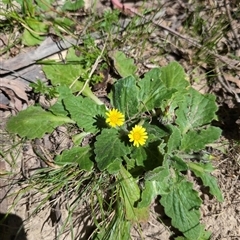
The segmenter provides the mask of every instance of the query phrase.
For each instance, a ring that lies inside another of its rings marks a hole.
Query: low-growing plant
[[[5,12],[0,12],[0,16],[2,15],[5,19],[11,23],[14,22],[22,26],[23,31],[21,37],[22,44],[28,46],[32,46],[40,44],[45,38],[45,36],[49,34],[50,30],[59,36],[62,36],[64,32],[72,35],[72,29],[75,23],[73,19],[65,15],[66,11],[75,11],[84,7],[84,0],[78,0],[73,2],[69,0],[65,1],[62,5],[58,3],[60,5],[54,5],[54,0],[45,0],[47,1],[37,0],[36,2],[32,1],[16,0],[18,1],[6,0],[2,1],[7,6]]]
[[[187,80],[183,68],[175,61],[164,67],[152,69],[141,78],[135,75],[136,69],[132,60],[125,57],[123,53],[117,52],[115,56],[115,66],[122,78],[114,83],[108,95],[110,102],[110,108],[103,104],[97,99],[74,94],[82,89],[83,83],[75,80],[81,75],[81,68],[77,65],[59,65],[45,66],[44,70],[46,75],[56,87],[58,98],[57,102],[47,110],[37,106],[32,106],[10,118],[7,124],[7,130],[12,133],[16,133],[22,138],[32,139],[41,138],[46,134],[53,132],[55,128],[63,124],[75,127],[79,131],[72,137],[74,144],[71,148],[65,150],[54,158],[54,172],[67,166],[76,166],[80,170],[90,174],[96,173],[99,177],[104,175],[104,186],[106,186],[106,176],[111,190],[111,206],[113,213],[112,217],[100,218],[104,223],[97,221],[98,217],[93,217],[97,230],[91,239],[130,239],[130,229],[132,225],[148,220],[150,207],[154,200],[159,199],[159,203],[163,206],[167,216],[171,218],[171,224],[185,236],[177,239],[209,239],[211,235],[200,222],[200,207],[202,203],[199,190],[195,190],[193,184],[186,175],[189,171],[202,181],[203,185],[209,188],[209,192],[216,197],[219,202],[224,200],[215,178],[211,174],[213,167],[208,153],[203,156],[201,151],[218,139],[221,133],[220,129],[211,125],[212,120],[216,120],[217,107],[214,96],[210,94],[202,94],[192,88]],[[91,142],[85,145],[81,142],[87,136],[91,136]],[[95,179],[95,183],[98,188],[102,180]],[[69,169],[65,177],[69,177]],[[99,205],[104,204],[99,199]],[[45,179],[51,176],[46,174]]]
[[[46,86],[48,85],[42,81],[39,78],[36,82],[32,83],[29,84],[30,87],[32,87],[34,93],[37,94],[43,94],[47,99],[51,99],[55,97],[57,93],[56,89],[55,88],[55,87]]]

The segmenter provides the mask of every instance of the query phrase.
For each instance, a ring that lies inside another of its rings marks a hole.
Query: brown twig
[[[217,76],[218,79],[222,86],[230,93],[234,95],[237,102],[238,103],[240,103],[240,99],[238,95],[233,89],[230,85],[228,81],[224,78],[224,74],[222,70],[222,69],[217,66],[218,64],[217,62],[215,65],[215,69]]]
[[[240,70],[240,62],[236,60],[228,58],[229,57],[223,56],[222,56],[212,51],[207,48],[190,37],[186,35],[181,34],[178,32],[166,26],[162,25],[154,20],[146,17],[138,12],[136,9],[124,7],[122,6],[123,9],[128,9],[126,10],[131,11],[131,13],[147,21],[149,21],[156,26],[161,28],[167,31],[171,34],[180,38],[188,42],[193,46],[198,48],[199,49],[204,49],[208,54],[213,56],[218,59],[222,62],[226,64],[229,68],[233,69]]]
[[[97,58],[93,66],[92,67],[91,72],[89,74],[88,78],[85,82],[83,87],[82,88],[78,93],[77,96],[78,96],[83,92],[85,88],[89,83],[89,81],[90,81],[93,74],[97,68],[97,67],[100,62],[102,57],[105,50],[109,35],[108,37],[107,35],[107,39],[105,41],[104,45],[100,54]]]
[[[225,4],[226,11],[229,21],[230,26],[232,30],[234,36],[237,42],[239,47],[240,47],[240,41],[237,34],[236,30],[233,25],[233,21],[230,11],[230,6],[229,8],[230,3],[229,0],[224,0],[224,4]]]

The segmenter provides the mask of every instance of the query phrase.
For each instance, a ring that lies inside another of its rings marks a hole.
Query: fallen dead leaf
[[[240,80],[237,78],[229,74],[225,73],[224,72],[224,77],[227,81],[234,82],[238,87],[239,89],[240,87]]]
[[[21,81],[17,80],[10,80],[3,78],[2,77],[0,84],[0,90],[5,93],[5,94],[10,100],[9,106],[4,105],[3,107],[2,105],[2,109],[14,109],[17,111],[19,111],[23,109],[23,103],[29,103],[28,97],[26,93],[26,90],[30,89],[29,88],[26,84]]]

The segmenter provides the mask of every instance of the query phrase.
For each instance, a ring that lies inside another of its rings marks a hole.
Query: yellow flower
[[[106,114],[107,116],[106,123],[107,123],[112,127],[120,126],[124,124],[125,119],[123,114],[116,109],[111,109],[113,110],[109,110]]]
[[[128,135],[128,136],[130,140],[131,143],[132,141],[134,146],[139,147],[139,145],[144,145],[147,139],[148,138],[147,133],[145,128],[139,125],[135,125],[135,126],[130,132]]]

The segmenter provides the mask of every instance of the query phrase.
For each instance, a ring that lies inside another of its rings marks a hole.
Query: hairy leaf
[[[172,225],[180,230],[189,239],[199,239],[199,237],[202,233],[202,227],[199,222],[200,218],[200,213],[199,208],[201,204],[201,200],[198,195],[198,194],[193,188],[193,184],[183,179],[177,182],[171,186],[168,194],[162,196],[160,203],[164,206],[165,212],[172,220]]]
[[[95,149],[94,151],[96,155],[95,159],[100,170],[104,170],[105,169],[117,159],[118,162],[120,158],[128,154],[130,151],[129,147],[125,146],[124,142],[121,141],[119,137],[120,137],[117,130],[115,129],[103,129],[101,133],[96,139],[95,145]],[[114,165],[111,166],[111,171],[113,171],[116,169],[113,169]],[[118,163],[116,167],[118,168]]]
[[[104,105],[98,105],[94,102],[91,99],[80,96],[77,97],[72,95],[67,98],[66,97],[63,101],[65,106],[67,110],[70,114],[72,119],[75,120],[79,128],[83,128],[86,132],[96,133],[97,132],[104,126],[105,122],[104,120],[106,109]]]
[[[174,90],[168,90],[165,85],[162,81],[160,77],[161,73],[160,69],[156,68],[148,72],[141,81],[139,81],[138,85],[140,88],[138,96],[140,103],[140,112],[145,112],[153,109],[154,108],[159,108],[161,105],[163,100],[165,100],[171,98],[171,97],[174,92]]]
[[[89,146],[83,147],[76,146],[68,150],[64,150],[61,154],[61,155],[56,156],[55,161],[56,164],[61,165],[76,163],[79,165],[80,169],[87,170],[85,171],[89,171],[91,170],[93,166],[93,162],[90,159],[91,153],[90,155],[90,150],[91,150]]]
[[[182,136],[181,149],[182,150],[186,152],[193,151],[198,151],[204,148],[207,144],[212,143],[218,139],[220,137],[221,133],[221,129],[216,127],[210,126],[206,129],[200,130],[191,130]]]
[[[126,169],[122,166],[118,177],[119,183],[121,188],[120,189],[120,195],[125,205],[126,213],[126,218],[131,221],[136,222],[147,221],[149,216],[149,211],[148,207],[135,207],[136,202],[140,199],[140,190],[136,182],[136,181]]]
[[[205,95],[200,94],[199,92],[191,88],[189,91],[185,96],[186,98],[184,102],[180,102],[179,107],[176,111],[176,115],[177,117],[176,122],[179,126],[180,129],[183,134],[187,133],[190,130],[210,123],[216,117],[215,113],[217,109],[217,106],[215,102],[215,98],[214,96],[209,94]]]
[[[170,173],[168,168],[164,167],[158,167],[153,170],[146,173],[144,179],[145,179],[145,183],[143,191],[142,190],[141,201],[138,205],[140,207],[145,207],[149,206],[158,195],[163,195],[168,193],[169,185],[168,178],[169,180]]]
[[[216,197],[219,202],[223,202],[224,199],[223,198],[221,191],[218,186],[217,181],[215,177],[211,176],[209,172],[213,170],[213,168],[211,164],[209,163],[210,164],[197,163],[189,162],[188,165],[189,167],[194,173],[197,177],[200,177],[203,182],[204,186],[210,187],[209,188],[210,193]]]
[[[114,66],[121,77],[127,77],[131,75],[134,75],[137,69],[136,65],[134,64],[134,60],[130,58],[127,58],[123,52],[118,51],[114,51],[111,57],[113,58],[114,62]]]
[[[47,133],[51,133],[55,128],[56,127],[61,125],[65,123],[75,123],[74,121],[67,117],[54,115],[50,112],[46,111],[40,107],[32,106],[31,106],[25,110],[22,111],[16,116],[11,117],[7,124],[7,129],[9,132],[18,134],[21,137],[26,137],[29,139],[39,138],[43,137],[43,135]]]
[[[179,63],[175,62],[172,62],[166,66],[161,68],[161,79],[165,85],[168,89],[172,89],[171,88],[179,90],[184,89],[188,86],[189,86],[189,84],[186,80],[186,76],[183,68]]]
[[[138,91],[135,78],[131,76],[130,76],[123,79],[117,81],[113,86],[112,99],[113,97],[113,106],[124,114],[126,119],[133,116],[134,114],[138,113],[138,101],[137,97]]]

